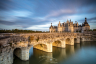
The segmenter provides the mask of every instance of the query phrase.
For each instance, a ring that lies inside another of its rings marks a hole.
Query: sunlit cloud
[[[27,28],[25,29],[37,30],[48,31],[49,29],[50,24],[47,24],[43,25],[35,25]],[[38,30],[38,28],[39,28],[39,29]]]

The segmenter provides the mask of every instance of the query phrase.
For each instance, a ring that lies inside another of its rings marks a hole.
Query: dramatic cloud
[[[95,27],[96,21],[96,0],[33,0],[35,1],[31,0],[0,0],[0,28],[3,29],[12,29],[16,28],[20,29],[24,29],[41,30],[49,30],[49,29],[51,22],[54,26],[58,24],[59,20],[62,24],[62,22],[66,22],[67,18],[69,20],[71,19],[73,22],[78,21],[78,23],[82,24],[83,23],[85,19],[83,18],[87,17],[87,19],[92,29],[96,28]]]

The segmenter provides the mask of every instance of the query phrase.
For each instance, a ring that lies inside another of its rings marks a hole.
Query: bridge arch
[[[13,52],[13,56],[15,57],[15,56],[21,59],[21,54],[22,56],[21,52],[21,48],[15,48]]]
[[[80,41],[83,41],[83,38],[80,38]]]
[[[35,45],[32,47],[43,51],[47,51],[47,45],[42,43],[40,43]]]
[[[53,42],[52,45],[53,46],[57,47],[61,47],[62,43],[60,40],[57,40]]]
[[[80,43],[81,39],[81,37],[78,37],[74,38],[74,43]]]
[[[74,38],[74,43],[77,43],[77,38]]]
[[[71,44],[71,39],[70,38],[66,38],[65,40],[65,44]]]

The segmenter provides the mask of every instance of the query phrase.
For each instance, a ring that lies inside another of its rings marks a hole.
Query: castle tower
[[[85,21],[82,26],[82,32],[87,31],[85,30],[90,30],[90,27],[87,21],[87,18],[85,16]]]
[[[59,33],[62,32],[62,27],[60,21],[59,22],[58,27],[58,31]]]
[[[59,27],[61,27],[61,24],[59,20],[58,28]]]
[[[69,20],[67,18],[67,23],[69,23]]]
[[[51,26],[52,28],[52,24],[51,22]]]

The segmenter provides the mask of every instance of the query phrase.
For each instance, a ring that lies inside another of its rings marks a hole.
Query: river
[[[48,53],[41,51],[37,49],[33,49],[33,47],[31,48],[29,52],[30,56],[29,55],[30,59],[27,61],[23,61],[16,57],[15,56],[13,64],[96,64],[96,42],[82,42],[79,44],[74,44],[74,46],[66,45],[66,48],[64,49],[56,47],[53,47],[53,52],[52,53]]]

